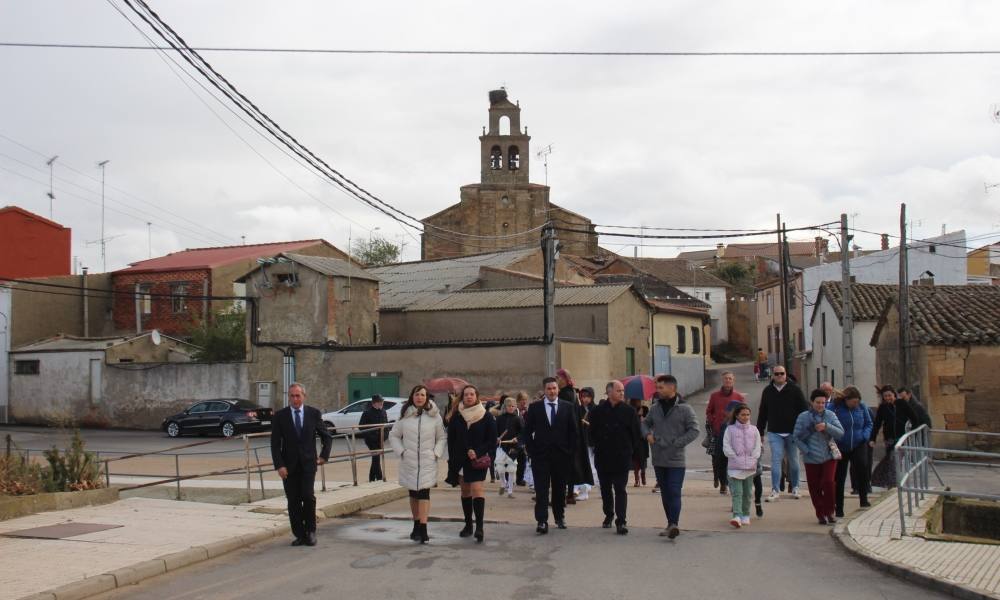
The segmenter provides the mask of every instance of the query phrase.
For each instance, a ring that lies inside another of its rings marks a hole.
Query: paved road
[[[845,554],[830,537],[789,534],[757,534],[747,531],[719,533],[687,533],[673,543],[657,537],[652,529],[635,529],[624,539],[607,530],[577,528],[537,537],[531,528],[517,525],[490,526],[485,544],[479,546],[438,527],[429,546],[419,546],[406,539],[410,525],[406,522],[347,519],[328,522],[320,527],[317,548],[288,548],[286,539],[259,546],[106,595],[106,599],[262,599],[307,597],[400,598],[526,598],[575,600],[668,597],[676,599],[735,598],[903,598],[919,600],[941,596],[872,569]]]

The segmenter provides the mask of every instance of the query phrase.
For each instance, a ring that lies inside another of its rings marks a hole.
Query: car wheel
[[[174,422],[170,422],[167,424],[166,431],[167,435],[172,438],[178,438],[181,434],[181,429],[178,423]]]
[[[221,432],[224,437],[229,438],[233,437],[236,432],[236,428],[234,424],[230,422],[224,422],[221,427]]]
[[[327,429],[331,435],[336,435],[336,428],[332,423],[328,421],[324,421],[324,423],[327,428]]]

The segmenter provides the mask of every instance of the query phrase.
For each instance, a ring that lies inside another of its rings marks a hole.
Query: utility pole
[[[58,155],[55,155],[46,162],[49,168],[50,174],[50,182],[49,191],[47,195],[49,199],[50,209],[50,220],[53,220],[53,203],[55,196],[54,197],[53,178],[53,168],[54,162],[58,159]]]
[[[848,215],[844,212],[841,216],[841,229],[840,236],[842,283],[841,287],[843,332],[842,339],[843,375],[844,387],[854,385],[853,336],[852,285],[850,271],[849,245],[852,237],[848,231]]]
[[[776,350],[783,356],[781,361],[787,372],[790,366],[790,362],[788,338],[789,316],[788,310],[789,300],[788,292],[789,286],[789,276],[785,253],[784,229],[779,212],[777,216],[778,246],[778,253],[781,282],[780,291],[781,333]]]
[[[106,166],[109,162],[109,160],[104,160],[97,163],[102,173],[101,180],[101,228],[100,243],[103,272],[107,272],[106,255],[105,221],[105,180]]]
[[[545,376],[554,376],[556,369],[555,342],[555,269],[558,248],[553,224],[549,221],[542,229],[542,247],[544,266],[543,299],[544,312],[543,316],[544,328],[544,341],[546,345],[545,366]]]
[[[900,375],[899,380],[903,386],[909,386],[909,346],[910,340],[908,290],[909,283],[908,270],[908,259],[906,213],[906,205],[902,202],[900,210],[900,236],[899,259],[899,295],[897,304],[899,321],[899,355]]]

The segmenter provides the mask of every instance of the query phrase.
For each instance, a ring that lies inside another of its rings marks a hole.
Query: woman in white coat
[[[409,490],[410,504],[414,525],[410,538],[421,543],[428,543],[427,523],[430,507],[430,490],[438,481],[438,461],[442,457],[447,440],[440,413],[435,404],[430,400],[427,388],[418,384],[411,391],[408,399],[401,409],[399,419],[394,425],[389,435],[389,439],[392,449],[399,457],[399,484]]]

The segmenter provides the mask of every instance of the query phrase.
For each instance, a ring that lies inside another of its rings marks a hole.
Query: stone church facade
[[[513,248],[537,247],[541,238],[540,228],[550,219],[558,227],[575,231],[557,231],[562,253],[589,256],[598,254],[598,240],[591,220],[549,202],[550,187],[529,182],[530,150],[530,137],[520,123],[520,106],[509,101],[506,90],[490,91],[489,125],[480,137],[481,183],[462,186],[460,190],[460,202],[424,219],[424,232],[422,236],[422,260],[430,260],[477,254]]]

